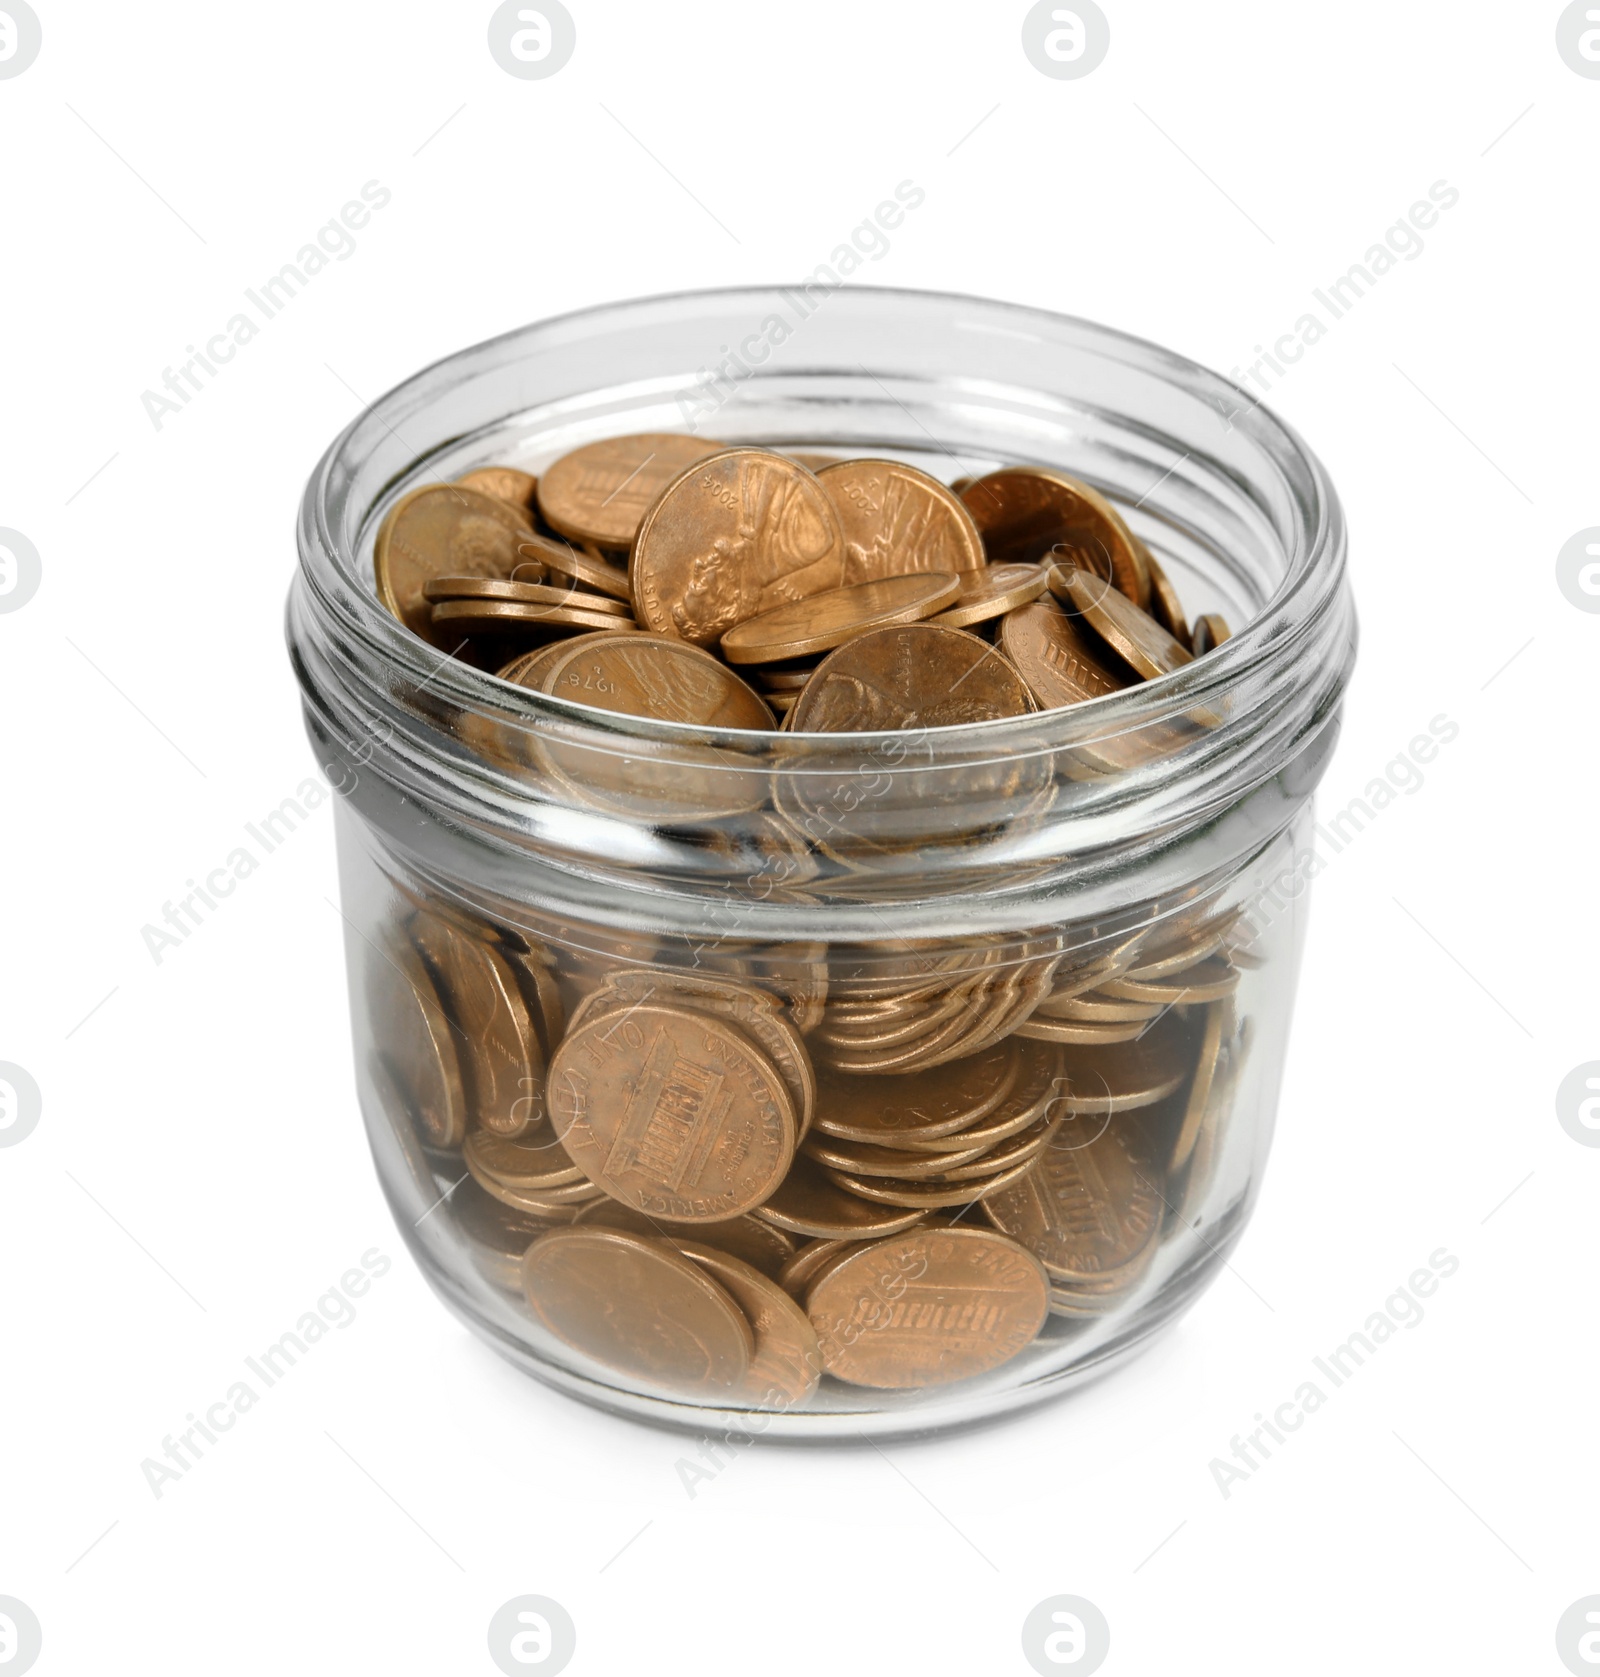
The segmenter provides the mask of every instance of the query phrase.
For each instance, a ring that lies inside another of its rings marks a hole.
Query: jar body
[[[1336,507],[1315,463],[1261,415],[1218,414],[1209,375],[1082,323],[955,299],[839,294],[786,362],[724,394],[703,426],[722,440],[895,455],[946,477],[1028,458],[1088,477],[1116,500],[1198,610],[1256,619],[1206,683],[1168,677],[1148,692],[993,728],[764,741],[597,724],[577,708],[498,694],[489,678],[417,662],[359,598],[374,523],[408,486],[496,461],[538,469],[589,435],[682,428],[709,399],[692,346],[791,294],[736,293],[625,306],[480,347],[402,387],[336,446],[311,490],[290,628],[312,739],[334,785],[358,1092],[380,1179],[402,1233],[433,1288],[484,1339],[542,1379],[606,1407],[671,1423],[775,1437],[893,1436],[957,1425],[1033,1403],[1108,1369],[1180,1313],[1219,1270],[1246,1224],[1270,1144],[1303,934],[1313,789],[1332,745],[1354,641]],[[626,1314],[623,1296],[550,1299],[529,1251],[560,1230],[598,1226],[648,1238],[786,1294],[802,1322],[776,1378],[748,1296],[750,1367],[684,1376],[601,1321]],[[1004,365],[1025,325],[1041,347]],[[388,458],[400,433],[421,459]],[[667,1040],[688,1016],[700,1036]]]

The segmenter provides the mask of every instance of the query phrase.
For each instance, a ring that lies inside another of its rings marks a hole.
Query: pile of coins
[[[948,942],[756,945],[724,935],[693,950],[649,937],[578,936],[525,903],[494,914],[397,877],[400,910],[367,964],[371,1079],[391,1121],[415,1133],[467,1258],[583,1369],[641,1391],[732,1408],[806,1409],[850,1387],[908,1391],[977,1377],[1133,1302],[1164,1244],[1193,1222],[1212,1182],[1251,1032],[1235,997],[1246,964],[1224,889],[1150,905],[1132,930],[1070,924]],[[895,460],[820,458],[665,434],[616,438],[571,452],[538,476],[497,466],[413,490],[391,508],[375,539],[376,590],[387,609],[430,646],[524,688],[609,711],[717,729],[873,734],[971,723],[1078,704],[1171,672],[1229,637],[1214,613],[1190,622],[1157,560],[1098,491],[1053,469],[1017,465],[950,486]],[[776,777],[758,805],[728,793],[726,775],[590,749],[555,731],[535,732],[526,757],[586,804],[648,822],[728,816],[711,838],[783,862],[791,887],[901,842],[867,810],[815,808],[805,777]],[[1085,749],[1069,771],[1111,776],[1149,759],[1150,741],[1118,736]],[[997,767],[987,797],[1008,812],[1033,795],[1026,778]],[[503,736],[488,727],[464,736],[486,755],[510,762]],[[1208,725],[1194,709],[1166,732]]]
[[[1077,704],[1170,672],[1229,638],[1228,625],[1214,612],[1189,625],[1180,599],[1152,553],[1099,491],[1053,468],[1017,465],[948,486],[910,464],[886,459],[820,459],[666,433],[611,438],[564,455],[540,476],[496,466],[412,490],[389,511],[375,539],[376,588],[387,609],[430,645],[519,685],[615,711],[710,727],[825,733],[924,728],[976,722]],[[1112,747],[1106,768],[1127,766]]]

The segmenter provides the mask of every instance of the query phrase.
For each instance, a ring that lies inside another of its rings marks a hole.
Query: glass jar
[[[306,487],[287,629],[310,737],[334,789],[358,1093],[382,1186],[416,1262],[445,1303],[509,1359],[560,1389],[633,1416],[780,1438],[920,1434],[1034,1404],[1112,1368],[1188,1307],[1228,1257],[1249,1216],[1270,1144],[1303,933],[1312,794],[1333,745],[1356,642],[1340,507],[1321,465],[1292,431],[1225,380],[1157,347],[1069,317],[954,295],[816,288],[699,292],[607,306],[531,326],[438,362],[374,403],[332,444]],[[1237,629],[1223,646],[1171,674],[1071,708],[907,735],[708,732],[517,688],[415,639],[378,604],[371,575],[375,529],[406,490],[493,463],[538,471],[581,443],[625,433],[687,430],[729,443],[904,459],[949,482],[1021,461],[1060,467],[1109,496],[1170,577],[1191,614],[1221,612]],[[570,1229],[621,1230],[610,1267],[565,1273]],[[696,1290],[666,1257],[686,1248],[718,1285]],[[775,1324],[752,1273],[800,1305]],[[892,1177],[871,1174],[884,1140],[900,1163]],[[688,1007],[698,1040],[668,1041]]]

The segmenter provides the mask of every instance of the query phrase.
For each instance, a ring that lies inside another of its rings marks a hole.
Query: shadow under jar
[[[332,445],[307,485],[287,630],[311,739],[334,789],[358,1090],[381,1183],[414,1257],[441,1298],[493,1347],[541,1379],[611,1410],[671,1423],[796,1439],[923,1434],[1031,1405],[1110,1369],[1185,1309],[1222,1266],[1248,1218],[1270,1143],[1304,924],[1312,793],[1332,747],[1356,645],[1341,512],[1323,468],[1291,431],[1224,380],[1162,349],[1068,317],[957,296],[844,288],[804,315],[793,291],[744,289],[644,299],[543,322],[445,359],[378,400]],[[1242,625],[1232,639],[1174,673],[1071,708],[909,734],[714,732],[603,711],[519,688],[426,646],[383,609],[372,587],[374,532],[407,490],[496,463],[536,473],[581,444],[627,433],[687,430],[733,445],[902,459],[947,482],[1020,462],[1056,467],[1097,487],[1157,557],[1189,609]],[[701,370],[778,320],[788,333],[768,358],[709,388]]]

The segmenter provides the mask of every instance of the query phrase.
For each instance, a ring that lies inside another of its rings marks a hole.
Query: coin
[[[677,1250],[700,1266],[727,1291],[748,1319],[754,1335],[754,1352],[739,1396],[759,1408],[785,1410],[804,1403],[816,1389],[822,1369],[816,1334],[806,1314],[774,1280],[737,1258],[699,1242],[678,1240]]]
[[[384,949],[371,945],[364,988],[373,1039],[387,1069],[420,1125],[424,1143],[437,1149],[459,1146],[466,1130],[467,1101],[453,1032],[426,967],[410,943],[393,937]]]
[[[798,695],[815,671],[815,664],[798,667],[764,666],[756,671],[756,678],[769,693]]]
[[[563,575],[604,596],[628,603],[631,611],[632,595],[626,572],[622,567],[589,559],[558,543],[540,543],[535,550],[545,569],[555,574]]]
[[[583,1356],[645,1385],[685,1396],[729,1394],[744,1385],[756,1347],[748,1319],[720,1285],[666,1242],[617,1230],[586,1226],[550,1230],[532,1242],[523,1260],[523,1282],[529,1309],[549,1332]]]
[[[772,725],[771,712],[758,694],[709,654],[680,640],[640,633],[587,641],[572,646],[567,656],[546,667],[542,689],[553,696],[575,700],[606,711],[710,728],[769,729]],[[626,772],[637,776],[638,766],[630,763]]]
[[[1190,640],[1190,632],[1180,596],[1168,577],[1148,548],[1140,543],[1151,582],[1150,611],[1160,625],[1180,643],[1187,645]]]
[[[506,501],[524,513],[530,513],[534,506],[536,479],[530,474],[515,468],[499,466],[471,470],[455,480],[458,485]]]
[[[544,1188],[521,1187],[503,1181],[484,1170],[474,1154],[463,1152],[463,1161],[474,1180],[490,1195],[510,1207],[553,1223],[570,1223],[584,1203],[601,1198],[604,1191],[585,1179]]]
[[[1143,608],[1150,600],[1150,579],[1141,545],[1106,498],[1088,485],[1055,470],[1037,466],[1013,466],[988,474],[968,486],[960,495],[979,528],[990,563],[1048,561],[1085,568],[1109,582]]]
[[[506,1205],[469,1178],[456,1186],[448,1198],[450,1219],[466,1241],[474,1263],[487,1278],[504,1291],[522,1294],[521,1264],[529,1244],[549,1226],[537,1218]]]
[[[531,605],[505,601],[452,599],[432,605],[432,622],[437,630],[473,634],[506,634],[529,629],[562,631],[580,629],[616,632],[634,627],[631,619],[622,619],[607,607],[585,608],[569,603],[581,596],[571,595],[565,604]]]
[[[573,1163],[550,1125],[543,1124],[516,1137],[498,1136],[487,1130],[472,1130],[463,1143],[463,1159],[479,1178],[492,1178],[504,1186],[541,1192],[586,1181],[585,1173]]]
[[[705,645],[715,645],[730,628],[779,605],[840,586],[843,579],[844,543],[838,517],[825,491],[808,470],[783,456],[754,448],[734,448],[710,456],[682,473],[654,501],[640,523],[630,554],[629,575],[636,614],[647,629]]]
[[[1206,613],[1197,618],[1190,642],[1194,657],[1202,656],[1231,638],[1231,631],[1224,617],[1217,613]]]
[[[856,1175],[913,1181],[939,1176],[958,1165],[975,1161],[989,1150],[989,1143],[968,1144],[959,1150],[941,1154],[912,1152],[815,1136],[805,1147],[806,1155],[827,1169]]]
[[[837,509],[845,540],[844,583],[851,584],[912,573],[964,573],[982,570],[986,562],[984,545],[969,511],[947,487],[914,467],[890,460],[853,457],[818,469],[817,477]]]
[[[430,972],[450,1023],[455,1028],[474,1121],[487,1130],[503,1136],[518,1136],[544,1118],[544,1059],[514,971],[494,946],[456,927],[441,914],[418,908],[407,922],[408,933]]]
[[[935,1228],[880,1241],[835,1263],[809,1290],[805,1309],[817,1334],[823,1365],[828,1374],[852,1384],[884,1390],[943,1385],[987,1372],[1010,1360],[1033,1341],[1049,1307],[1049,1280],[1037,1259],[1006,1237],[980,1228]]]
[[[685,1238],[695,1240],[737,1258],[774,1279],[794,1254],[794,1240],[785,1232],[748,1214],[714,1223],[684,1224],[654,1218],[606,1197],[586,1205],[579,1211],[576,1220],[579,1225],[596,1224],[657,1236],[679,1246]]]
[[[1140,1021],[1118,1024],[1093,1023],[1053,1018],[1038,1013],[1017,1027],[1015,1034],[1026,1038],[1072,1044],[1089,1045],[1116,1043],[1135,1040],[1146,1027]]]
[[[876,1079],[861,1079],[826,1070],[819,1075],[817,1130],[825,1135],[856,1143],[901,1148],[955,1134],[981,1122],[1005,1101],[1018,1081],[1021,1059],[1018,1046],[1009,1039],[967,1059],[900,1077],[887,1084]]]
[[[678,1007],[643,1004],[597,1016],[566,1035],[551,1062],[548,1085],[551,1120],[573,1160],[612,1197],[652,1215],[693,1223],[720,1221],[761,1204],[779,1186],[794,1154],[796,1114],[779,1073],[746,1036],[717,1018]]]
[[[1152,1105],[1175,1092],[1188,1077],[1194,1061],[1195,1045],[1192,1032],[1177,1015],[1172,1013],[1126,1044],[1072,1047],[1063,1057],[1066,1085],[1061,1102],[1071,1114],[1110,1116]]]
[[[858,636],[824,658],[794,712],[795,732],[872,732],[963,725],[1028,713],[1033,706],[1027,688],[1009,661],[992,647],[965,632],[921,623],[882,628]]]
[[[1223,1045],[1229,1005],[1226,1001],[1213,1001],[1205,1007],[1205,1021],[1183,1117],[1168,1167],[1170,1174],[1176,1176],[1189,1162],[1206,1115]]]
[[[539,511],[549,525],[562,535],[603,548],[626,549],[633,540],[641,519],[671,481],[697,460],[720,451],[723,445],[688,435],[650,433],[606,439],[580,447],[556,460],[539,478],[537,493]]]
[[[955,574],[927,572],[913,575],[892,575],[814,594],[739,623],[722,637],[721,652],[734,664],[761,664],[825,652],[867,631],[893,624],[913,623],[937,614],[957,599],[960,585]]]
[[[631,621],[631,612],[621,602],[570,587],[544,585],[534,581],[446,577],[430,580],[424,587],[424,596],[435,604],[452,601],[499,602],[531,606],[572,606],[584,610],[597,611]]]
[[[847,1192],[882,1204],[911,1209],[932,1210],[966,1205],[1003,1187],[1032,1166],[1031,1157],[999,1174],[977,1182],[962,1180],[952,1185],[937,1181],[895,1181],[866,1177],[825,1167],[824,1172],[833,1183]]]
[[[1083,570],[1054,567],[1049,574],[1049,589],[1074,613],[1081,617],[1107,645],[1145,679],[1156,679],[1191,661],[1192,655],[1150,616],[1100,578]]]
[[[518,566],[520,543],[534,532],[526,516],[504,501],[453,484],[428,484],[405,494],[386,514],[375,540],[374,563],[377,594],[384,606],[412,632],[439,650],[451,650],[454,644],[433,634],[430,606],[422,593],[427,580],[440,575],[465,575],[509,578]]]
[[[1033,1017],[1096,1023],[1129,1023],[1155,1019],[1163,1010],[1164,1005],[1161,1001],[1134,1000],[1112,997],[1101,991],[1057,1000],[1048,998],[1039,1005]]]
[[[1060,1049],[1054,1045],[1019,1040],[1011,1045],[1020,1053],[1021,1073],[1009,1093],[989,1114],[953,1133],[936,1137],[917,1135],[897,1138],[896,1145],[914,1152],[948,1153],[961,1151],[963,1146],[980,1145],[986,1149],[1020,1132],[1049,1112],[1061,1111],[1068,1087]]]
[[[787,1231],[817,1238],[862,1239],[898,1233],[920,1221],[921,1212],[918,1208],[890,1210],[846,1192],[834,1185],[814,1162],[799,1154],[780,1184],[754,1213],[757,1217]]]
[[[1098,698],[1135,684],[1131,673],[1103,650],[1102,645],[1052,600],[1042,599],[1008,614],[1000,625],[999,646],[1021,674],[1040,707],[1050,710]]]
[[[1224,957],[1213,955],[1161,981],[1123,979],[1105,987],[1108,994],[1119,995],[1134,994],[1140,1003],[1164,1008],[1177,1005],[1209,1002],[1231,994],[1238,987],[1240,972]]]
[[[834,1259],[867,1243],[843,1239],[812,1239],[800,1248],[783,1266],[776,1279],[788,1294],[795,1299],[802,1299],[811,1282],[819,1276],[824,1266]]]
[[[982,570],[966,574],[961,579],[961,591],[956,604],[940,613],[934,621],[948,628],[964,628],[1001,617],[1039,598],[1047,589],[1046,568],[1042,566],[1009,563],[988,566]]]

